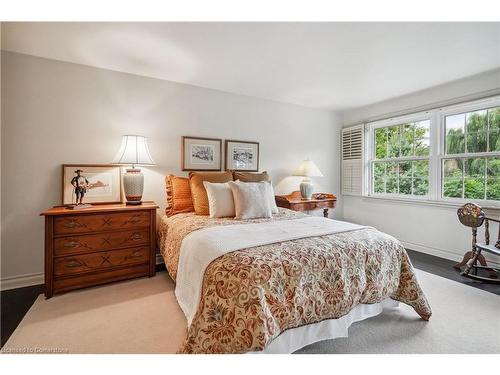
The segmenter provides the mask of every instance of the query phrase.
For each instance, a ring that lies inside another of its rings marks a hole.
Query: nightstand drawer
[[[77,233],[94,232],[113,230],[136,228],[149,226],[150,222],[150,211],[135,211],[133,212],[117,213],[90,215],[68,215],[56,217],[54,221],[54,231],[55,235],[60,235]]]
[[[150,238],[149,229],[140,229],[116,232],[108,232],[96,234],[83,235],[63,237],[57,237],[54,241],[54,255],[57,256],[71,255],[127,247],[145,245],[149,243]]]
[[[57,276],[69,275],[102,270],[106,270],[110,268],[126,265],[147,263],[149,260],[150,247],[140,247],[136,248],[133,248],[103,252],[79,255],[59,258],[54,259],[54,275]]]

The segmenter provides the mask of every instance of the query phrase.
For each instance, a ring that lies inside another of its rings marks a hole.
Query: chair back
[[[469,227],[476,228],[480,227],[483,223],[485,219],[485,215],[481,207],[473,203],[467,203],[461,207],[457,210],[457,214],[460,222],[464,225]]]

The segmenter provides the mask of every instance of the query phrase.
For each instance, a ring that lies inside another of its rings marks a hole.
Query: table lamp
[[[126,165],[132,165],[132,168],[128,168],[123,176],[124,191],[128,205],[138,205],[142,204],[142,198],[144,183],[144,176],[139,168],[135,168],[138,165],[142,166],[155,164],[151,157],[147,144],[147,140],[145,137],[137,135],[124,135],[122,138],[122,142],[120,148],[113,161],[113,164]]]
[[[300,190],[302,199],[306,200],[310,200],[312,196],[313,190],[313,185],[311,179],[308,177],[322,177],[323,175],[317,166],[311,161],[311,160],[307,159],[302,161],[302,162],[292,175],[297,176],[301,176],[306,177],[302,181],[300,185]]]

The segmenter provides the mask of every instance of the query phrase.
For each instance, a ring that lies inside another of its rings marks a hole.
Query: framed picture
[[[182,171],[220,171],[222,166],[221,154],[222,152],[222,140],[213,138],[203,138],[183,136],[182,139],[182,154],[181,158],[182,162]]]
[[[121,173],[120,166],[114,165],[74,164],[62,164],[62,205],[70,205],[80,203],[80,198],[82,198],[82,203],[86,204],[96,203],[121,203]],[[80,185],[79,189],[75,188]]]
[[[254,142],[231,140],[225,140],[225,153],[226,161],[225,166],[226,170],[248,171],[253,172],[257,172],[259,169],[259,142]]]

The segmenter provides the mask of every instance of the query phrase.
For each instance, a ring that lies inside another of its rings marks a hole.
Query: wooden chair
[[[472,251],[467,252],[462,261],[453,267],[461,271],[461,267],[465,265],[465,269],[461,273],[463,276],[480,281],[500,284],[500,280],[498,276],[500,273],[500,269],[488,266],[484,257],[481,253],[483,251],[500,256],[500,226],[497,240],[495,245],[490,245],[490,240],[489,225],[490,221],[500,223],[500,220],[486,217],[481,207],[473,203],[468,203],[458,209],[457,214],[460,222],[464,225],[472,228]],[[485,244],[477,243],[477,229],[485,223]],[[477,274],[478,269],[483,269],[488,272],[489,277],[484,277]],[[480,265],[476,265],[479,261]]]

